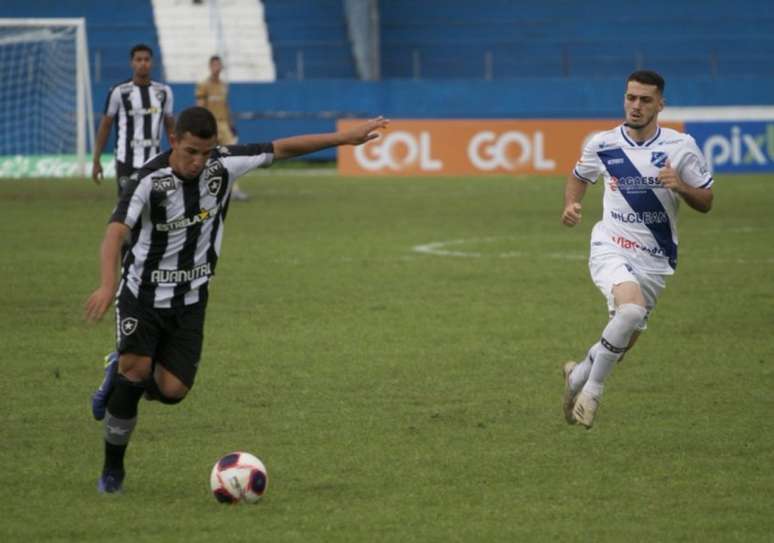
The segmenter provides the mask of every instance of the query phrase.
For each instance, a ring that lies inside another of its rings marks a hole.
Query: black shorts
[[[189,389],[193,386],[200,359],[202,349],[206,302],[202,302],[178,308],[154,308],[140,303],[128,289],[124,288],[116,303],[117,349],[120,354],[129,353],[151,357],[154,362],[161,365],[183,382]]]
[[[117,187],[117,193],[120,198],[123,187],[128,183],[130,176],[134,173],[140,169],[134,167],[130,164],[126,164],[117,160],[115,162],[116,171]]]

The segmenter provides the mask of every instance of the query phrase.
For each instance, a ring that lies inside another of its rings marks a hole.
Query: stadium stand
[[[92,81],[97,84],[103,81],[113,83],[131,77],[128,54],[132,45],[138,43],[146,43],[155,51],[153,76],[156,80],[163,77],[163,60],[158,41],[150,0],[112,0],[108,2],[99,0],[82,0],[78,2],[66,2],[54,0],[2,0],[2,16],[47,18],[74,17],[82,17],[86,19],[89,48],[89,57]],[[95,105],[101,107],[101,97],[96,97]]]
[[[407,0],[385,0],[381,2],[382,77],[387,78],[477,78],[492,79],[522,77],[599,77],[616,76],[646,66],[657,66],[668,77],[773,75],[774,67],[770,61],[774,53],[774,22],[763,1],[746,2],[738,9],[717,0],[702,2],[700,6],[670,2],[636,2],[624,4],[610,0],[601,0],[591,5],[575,2],[528,3],[505,0],[488,0],[485,9],[466,0],[428,0],[418,3]]]
[[[165,61],[167,82],[197,82],[208,74],[208,58],[214,54],[220,55],[225,65],[224,78],[231,82],[248,82],[271,81],[275,80],[275,69],[263,14],[263,6],[261,0],[220,0],[214,4],[186,2],[175,0],[152,0],[156,26]]]
[[[511,0],[487,0],[484,5],[466,0],[379,0],[381,81],[358,81],[343,0],[262,0],[277,80],[270,84],[234,78],[230,98],[242,141],[258,141],[297,133],[333,130],[337,118],[382,114],[395,118],[615,118],[620,114],[620,80],[637,67],[656,68],[667,77],[670,106],[766,105],[774,94],[774,19],[769,13],[769,0],[739,0],[732,4],[719,0],[684,3],[668,0],[636,1],[600,0],[592,4],[563,0],[541,3]],[[128,50],[136,42],[147,42],[156,52],[153,78],[167,80],[165,65],[171,63],[160,48],[151,0],[2,0],[0,11],[2,17],[86,17],[95,110],[100,114],[109,85],[129,77]],[[193,83],[173,83],[176,112],[193,104]],[[332,159],[336,152],[324,151],[319,155]],[[183,3],[187,0],[162,0]]]
[[[276,66],[278,79],[352,78],[356,78],[355,63],[348,36],[343,4],[341,0],[264,0],[265,13]]]

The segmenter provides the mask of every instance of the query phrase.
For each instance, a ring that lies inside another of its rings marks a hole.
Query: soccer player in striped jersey
[[[379,117],[346,131],[284,138],[269,143],[227,146],[217,146],[217,126],[213,115],[205,108],[193,106],[180,114],[171,142],[172,148],[146,163],[127,184],[112,215],[102,244],[100,257],[101,283],[85,303],[86,321],[98,321],[115,299],[118,358],[107,367],[103,383],[95,394],[92,408],[96,419],[104,419],[105,461],[98,485],[99,492],[120,492],[124,477],[124,455],[137,419],[138,403],[143,394],[167,404],[176,404],[184,398],[193,385],[200,358],[209,285],[219,259],[225,220],[233,187],[238,177],[254,169],[271,166],[272,162],[340,145],[358,145],[377,137],[377,131],[386,127],[387,121]],[[120,245],[128,238],[129,246],[119,272]]]
[[[644,70],[632,73],[627,80],[624,102],[625,122],[614,129],[597,134],[588,141],[576,166],[566,183],[562,224],[572,227],[581,221],[581,201],[588,187],[601,176],[604,180],[603,217],[592,230],[589,266],[592,279],[607,300],[610,318],[600,337],[580,363],[568,362],[564,365],[565,390],[563,400],[563,409],[567,423],[592,427],[607,376],[645,328],[647,319],[666,283],[666,279],[675,272],[678,257],[677,214],[680,200],[699,212],[709,213],[713,200],[713,180],[704,156],[691,136],[658,125],[658,115],[664,106],[664,79],[656,72]]]
[[[108,138],[114,119],[118,117],[116,128],[116,139],[114,152],[118,195],[130,176],[148,160],[160,152],[161,130],[163,124],[169,140],[174,130],[173,103],[173,93],[168,85],[151,80],[152,59],[153,55],[151,48],[143,44],[137,44],[130,50],[130,62],[133,72],[132,78],[111,88],[108,94],[103,117],[98,129],[93,156],[92,178],[99,185],[103,175],[100,157]]]

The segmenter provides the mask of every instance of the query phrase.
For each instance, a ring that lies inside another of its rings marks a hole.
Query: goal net
[[[94,139],[93,112],[84,19],[0,19],[0,176],[15,177],[34,175],[35,164],[41,161],[49,163],[60,161],[59,173],[86,175],[86,153]]]

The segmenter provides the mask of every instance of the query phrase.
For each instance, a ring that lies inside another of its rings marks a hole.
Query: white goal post
[[[37,161],[60,162],[59,174],[63,173],[61,164],[69,165],[66,173],[72,175],[87,175],[87,152],[93,147],[94,137],[93,107],[89,69],[85,18],[79,18],[0,18],[0,177],[19,177],[31,175]]]

